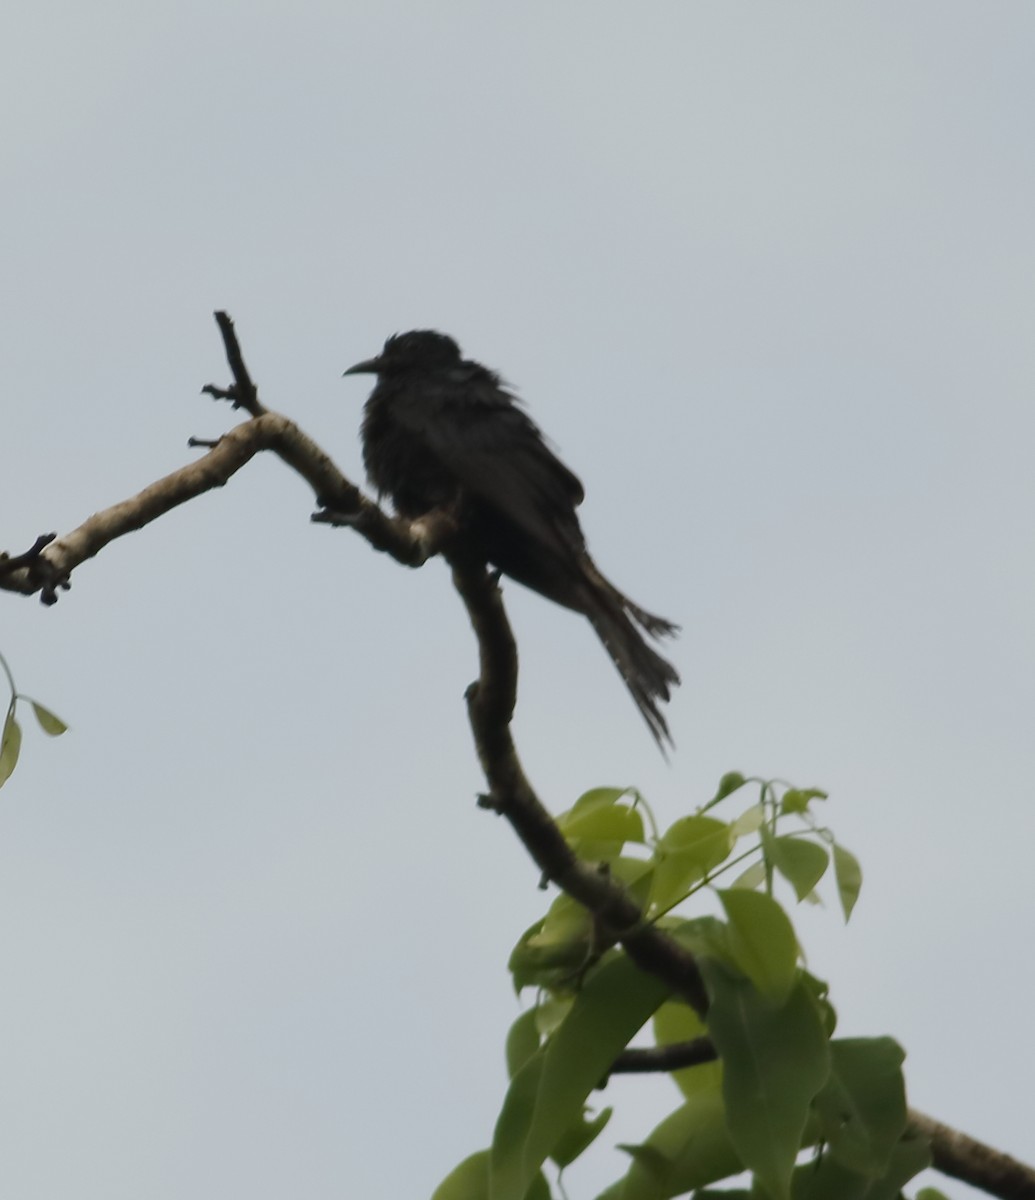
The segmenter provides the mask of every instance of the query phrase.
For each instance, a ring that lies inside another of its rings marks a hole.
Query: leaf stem
[[[4,656],[0,652],[0,667],[2,667],[3,672],[7,679],[11,695],[12,703],[17,695],[16,685],[12,673]]]

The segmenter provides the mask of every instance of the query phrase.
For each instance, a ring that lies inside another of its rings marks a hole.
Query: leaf
[[[553,991],[543,990],[534,1009],[535,1021],[541,1042],[553,1034],[567,1016],[574,1002],[574,993],[570,991]]]
[[[792,886],[799,903],[811,892],[822,877],[829,864],[829,855],[824,848],[805,838],[790,836],[764,836],[763,843],[765,852],[771,863]]]
[[[641,813],[631,805],[617,803],[620,799],[628,794],[628,789],[608,788],[598,788],[584,794],[569,811],[558,817],[557,824],[569,842],[582,840],[626,842],[631,841],[644,843],[643,821]]]
[[[723,775],[719,782],[716,793],[710,804],[717,803],[745,785],[747,780],[740,772],[732,771]]]
[[[631,795],[635,801],[639,795],[633,789],[611,788],[597,788],[585,793],[570,810],[558,817],[557,824],[574,852],[583,860],[610,862],[618,856],[627,842],[645,844],[645,839],[642,810],[635,805],[621,800]]]
[[[544,1175],[540,1172],[534,1179],[530,1188],[526,1195],[525,1200],[552,1200],[552,1194],[546,1179]]]
[[[507,1035],[505,1049],[508,1077],[512,1078],[530,1057],[539,1049],[540,1037],[536,1008],[530,1008],[520,1014],[512,1024]]]
[[[489,1151],[483,1150],[471,1155],[460,1163],[440,1184],[432,1195],[432,1200],[489,1200]]]
[[[792,1181],[792,1200],[900,1200],[902,1187],[931,1163],[930,1150],[925,1139],[910,1133],[899,1141],[893,1148],[887,1168],[878,1180],[850,1171],[829,1154],[824,1154],[817,1160],[797,1168]]]
[[[491,1153],[491,1193],[493,1200],[523,1200],[537,1172],[559,1143],[564,1134],[581,1119],[587,1098],[606,1076],[615,1059],[668,993],[662,981],[641,972],[624,954],[616,954],[596,968],[576,997],[570,1013],[550,1040],[528,1060],[511,1081],[495,1131]]]
[[[646,1142],[635,1146],[619,1146],[633,1159],[628,1172],[618,1185],[608,1189],[605,1195],[623,1200],[666,1200],[739,1173],[744,1167],[734,1148],[727,1128],[721,1092],[717,1086],[689,1098],[653,1130]]]
[[[707,1035],[707,1027],[698,1015],[684,1003],[667,1001],[655,1012],[653,1020],[655,1040],[661,1046],[685,1042]],[[722,1065],[716,1061],[679,1069],[671,1072],[671,1077],[684,1096],[688,1098],[699,1093],[703,1089],[714,1090],[718,1088]]]
[[[915,1200],[950,1200],[944,1193],[937,1189],[932,1187],[924,1187],[919,1190],[916,1195]]]
[[[713,869],[726,859],[733,845],[734,839],[729,825],[712,817],[693,815],[676,821],[659,840],[656,850],[654,876],[651,894],[651,907],[656,911],[664,912],[684,898],[691,887],[702,880]]]
[[[730,926],[713,915],[688,919],[665,917],[656,922],[658,928],[663,930],[675,939],[695,956],[715,957],[735,968],[736,964],[729,950]]]
[[[630,788],[609,786],[589,789],[578,798],[567,814],[563,814],[561,820],[563,816],[614,804],[630,792]]]
[[[13,699],[7,712],[2,735],[0,735],[0,787],[4,784],[14,771],[18,761],[22,739],[21,729],[15,716]]]
[[[756,832],[762,825],[765,819],[765,806],[759,803],[752,806],[743,812],[731,825],[731,830],[735,839]]]
[[[844,1166],[861,1174],[879,1179],[888,1168],[890,1156],[906,1129],[907,1114],[902,1065],[905,1056],[900,1046],[890,1038],[835,1039],[831,1044],[831,1074],[826,1084],[816,1097],[814,1107],[819,1118],[823,1139],[828,1143],[830,1154]]]
[[[68,730],[68,726],[51,711],[34,700],[29,700],[41,729],[50,736],[59,736]]]
[[[562,893],[551,905],[545,918],[524,933],[512,952],[508,964],[517,992],[528,986],[557,987],[569,980],[590,961],[593,943],[592,921],[587,909]]]
[[[781,906],[768,895],[744,889],[718,889],[717,893],[729,919],[728,949],[737,965],[761,993],[775,1001],[784,1001],[795,983],[797,971],[798,943],[790,922]]]
[[[818,1007],[826,1034],[828,1038],[832,1037],[836,1028],[837,1020],[836,1012],[829,1000],[829,985],[803,968],[799,974],[800,979],[812,996],[814,1001]]]
[[[595,1118],[588,1120],[581,1115],[577,1123],[564,1132],[553,1149],[550,1156],[559,1168],[563,1169],[572,1163],[590,1146],[610,1120],[613,1109],[609,1107],[601,1111]]]
[[[489,1200],[489,1152],[484,1150],[471,1155],[455,1168],[433,1193],[432,1200]],[[540,1172],[526,1194],[525,1200],[551,1200],[550,1188]]]
[[[829,794],[820,789],[815,788],[807,789],[798,789],[792,788],[786,790],[781,799],[780,806],[782,813],[802,813],[806,811],[810,802],[814,799],[826,800]]]
[[[811,1103],[829,1075],[829,1049],[821,1015],[807,985],[800,978],[782,1003],[760,993],[745,979],[733,976],[717,959],[700,960],[712,1000],[707,1023],[723,1062],[723,1095],[730,1139],[745,1167],[751,1169],[775,1200],[789,1200],[792,1170],[806,1131]]]
[[[646,909],[653,884],[655,864],[652,859],[635,858],[631,856],[620,856],[609,862],[610,874],[624,885],[631,898],[642,910]]]
[[[835,843],[832,848],[835,875],[840,899],[846,922],[850,919],[861,890],[862,874],[860,863],[853,854],[840,845]]]
[[[729,884],[730,888],[756,889],[766,881],[766,870],[765,863],[760,860],[751,864]]]

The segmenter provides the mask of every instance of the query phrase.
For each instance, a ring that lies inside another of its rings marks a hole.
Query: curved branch
[[[620,943],[638,966],[664,980],[702,1016],[707,1009],[707,996],[695,960],[680,944],[644,921],[643,913],[619,883],[577,859],[524,774],[509,728],[516,701],[518,670],[516,644],[503,605],[497,578],[476,564],[450,556],[455,585],[465,604],[479,645],[479,679],[467,689],[468,708],[476,749],[490,790],[479,802],[507,819],[545,877],[590,910],[605,935]],[[1003,1200],[1035,1200],[1035,1171],[1004,1154],[911,1109],[910,1125],[930,1141],[935,1168]],[[717,1054],[711,1039],[702,1037],[682,1043],[647,1049],[628,1049],[616,1059],[610,1074],[667,1072],[716,1060]]]
[[[237,425],[213,444],[206,455],[149,485],[136,495],[92,515],[78,527],[60,537],[45,534],[23,555],[0,557],[0,589],[28,595],[39,592],[45,605],[55,603],[59,589],[68,589],[72,572],[116,539],[140,529],[187,501],[224,484],[260,451],[270,450],[310,484],[322,509],[311,518],[320,523],[351,526],[375,548],[388,553],[406,565],[419,566],[437,550],[442,530],[426,521],[413,523],[388,516],[337,468],[329,456],[292,421],[263,407],[246,367],[229,316],[216,314],[235,382],[229,389],[208,385],[203,391],[216,398],[227,399],[250,414],[250,419]]]
[[[708,998],[701,974],[693,955],[676,941],[647,922],[642,911],[619,882],[576,857],[524,774],[510,731],[517,690],[517,656],[514,638],[504,609],[497,579],[479,564],[465,561],[454,554],[449,556],[455,585],[465,604],[478,641],[480,662],[479,678],[467,691],[468,709],[475,745],[490,791],[479,802],[506,818],[544,875],[591,912],[604,939],[620,943],[632,960],[641,968],[663,980],[701,1015],[707,1010]]]

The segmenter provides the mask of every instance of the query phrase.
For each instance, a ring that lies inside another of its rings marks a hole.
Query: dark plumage
[[[672,740],[659,706],[680,679],[674,667],[648,645],[639,629],[655,637],[674,634],[678,627],[637,607],[603,576],[590,558],[575,510],[585,496],[580,480],[551,452],[540,431],[490,369],[462,357],[457,343],[447,336],[433,331],[414,331],[389,338],[379,356],[353,366],[346,374],[375,373],[378,381],[366,404],[362,430],[364,464],[379,494],[390,496],[398,513],[413,520],[436,508],[449,507],[457,521],[463,551],[563,606],[586,615],[602,641],[659,744]]]

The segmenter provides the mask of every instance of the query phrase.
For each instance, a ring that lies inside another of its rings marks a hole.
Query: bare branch
[[[1035,1169],[932,1118],[910,1109],[910,1122],[913,1128],[928,1138],[931,1145],[934,1169],[961,1180],[1001,1200],[1035,1200]]]
[[[611,1074],[665,1073],[716,1061],[719,1054],[710,1038],[702,1036],[691,1040],[654,1047],[627,1049],[617,1058],[611,1068]]]
[[[44,535],[27,553],[0,558],[0,589],[29,595],[38,592],[46,605],[56,602],[58,589],[68,589],[72,572],[116,539],[144,527],[171,510],[205,492],[222,486],[258,452],[270,449],[310,484],[322,509],[312,520],[333,525],[350,525],[377,549],[386,552],[407,565],[419,566],[438,550],[442,533],[432,522],[409,522],[389,517],[338,469],[328,455],[290,420],[263,407],[246,367],[229,317],[224,313],[215,314],[224,342],[235,383],[229,389],[205,388],[210,395],[229,399],[252,415],[215,442],[192,441],[211,448],[205,456],[155,482],[136,495],[95,514],[64,536]]]
[[[604,939],[621,943],[631,959],[644,970],[660,977],[701,1015],[707,1010],[708,999],[702,978],[693,955],[671,937],[654,928],[620,882],[576,857],[524,774],[509,729],[516,701],[517,657],[515,641],[505,613],[497,579],[478,564],[451,555],[454,582],[466,606],[479,644],[480,668],[478,681],[469,687],[467,695],[469,715],[478,755],[490,790],[479,802],[507,819],[545,877],[590,910]]]
[[[201,391],[217,399],[229,399],[235,408],[242,408],[253,417],[260,417],[266,410],[259,401],[257,389],[244,362],[243,357],[231,318],[225,311],[217,311],[214,316],[222,337],[227,358],[234,380],[230,388],[220,388],[215,385],[206,385]]]

